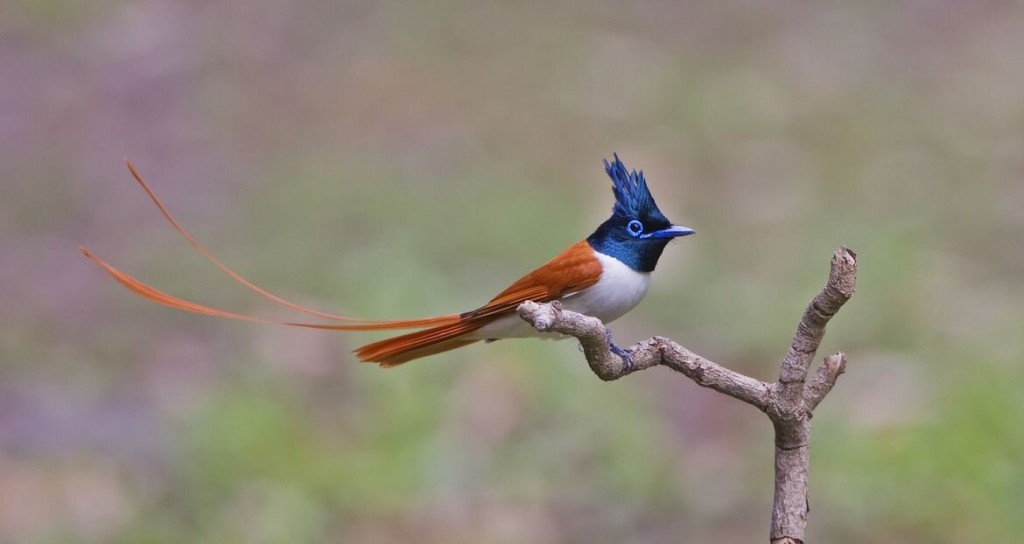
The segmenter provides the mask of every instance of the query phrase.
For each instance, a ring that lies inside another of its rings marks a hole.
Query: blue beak
[[[686,227],[674,225],[670,227],[652,232],[646,235],[642,235],[642,237],[658,239],[665,239],[686,236],[696,233],[693,229]]]

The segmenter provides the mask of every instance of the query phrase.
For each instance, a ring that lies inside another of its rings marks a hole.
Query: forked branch
[[[705,358],[666,338],[654,337],[628,348],[629,364],[612,350],[605,326],[600,320],[563,309],[558,302],[542,304],[527,301],[518,308],[519,315],[538,330],[576,337],[593,372],[604,381],[614,380],[633,372],[659,365],[663,365],[683,374],[697,383],[752,405],[768,415],[775,429],[775,490],[770,537],[772,544],[803,543],[808,512],[807,482],[809,461],[808,447],[812,412],[831,390],[845,369],[846,357],[842,352],[826,356],[808,382],[810,365],[824,336],[827,323],[854,293],[857,267],[856,254],[844,246],[833,254],[828,282],[808,305],[799,322],[788,351],[781,363],[778,381],[768,383],[740,374]]]

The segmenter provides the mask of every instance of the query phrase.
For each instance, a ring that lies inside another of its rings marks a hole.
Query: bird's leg
[[[634,365],[629,351],[618,346],[612,340],[612,333],[610,329],[606,327],[606,337],[608,341],[610,351],[618,356],[623,360],[625,367],[624,374],[630,374],[634,369]]]

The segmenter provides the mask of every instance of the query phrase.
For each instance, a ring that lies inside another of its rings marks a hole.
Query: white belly
[[[598,282],[584,291],[567,296],[561,300],[564,308],[573,311],[598,318],[605,323],[613,321],[634,308],[644,297],[649,287],[650,273],[637,272],[615,258],[595,253],[602,266],[602,274]],[[476,331],[467,334],[468,338],[485,339],[492,339],[542,336],[548,338],[559,338],[552,335],[540,333],[515,314],[496,320]]]

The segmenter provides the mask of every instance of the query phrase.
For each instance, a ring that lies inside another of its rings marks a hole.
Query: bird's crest
[[[642,171],[629,171],[615,153],[613,163],[604,160],[605,171],[613,182],[613,190],[616,201],[613,208],[613,213],[628,219],[639,218],[665,218],[658,208],[648,188]]]

